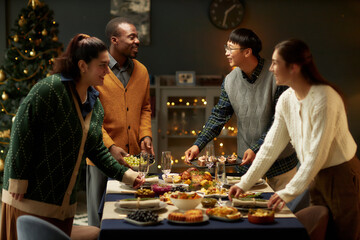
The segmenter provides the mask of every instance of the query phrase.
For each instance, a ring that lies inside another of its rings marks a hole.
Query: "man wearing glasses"
[[[219,101],[213,110],[203,129],[196,140],[193,146],[188,149],[185,153],[185,161],[189,163],[191,159],[195,158],[206,145],[209,142],[219,135],[224,125],[229,121],[233,114],[236,114],[238,131],[237,140],[237,151],[238,157],[242,159],[242,163],[237,168],[241,175],[245,174],[255,157],[255,155],[264,141],[266,134],[272,123],[275,111],[275,106],[279,97],[286,88],[283,86],[277,86],[273,74],[269,71],[270,63],[263,59],[259,54],[262,48],[262,42],[255,33],[248,29],[241,28],[235,30],[230,34],[229,39],[225,48],[225,54],[231,67],[234,68],[226,77],[221,86],[221,92]],[[269,185],[276,191],[283,189],[295,174],[298,161],[293,147],[289,144],[266,174]]]

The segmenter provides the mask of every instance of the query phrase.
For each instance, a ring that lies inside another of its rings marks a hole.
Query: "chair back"
[[[329,211],[327,207],[323,206],[309,206],[295,213],[295,215],[302,224],[303,224],[307,231],[311,240],[321,240],[325,239],[329,218]]]
[[[50,240],[48,239],[55,240],[70,240],[70,237],[66,234],[60,229],[52,224],[44,220],[34,216],[28,215],[23,215],[17,218],[17,230],[18,240]]]

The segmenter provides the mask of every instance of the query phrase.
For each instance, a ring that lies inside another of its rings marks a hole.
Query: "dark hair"
[[[304,41],[297,39],[290,39],[285,41],[281,42],[275,46],[275,50],[277,50],[279,55],[281,56],[286,63],[287,66],[291,64],[297,64],[301,66],[301,73],[308,82],[313,85],[326,85],[330,86],[340,94],[344,101],[343,95],[337,86],[336,86],[327,80],[321,75],[316,66],[312,55],[308,46]]]
[[[120,36],[120,34],[118,31],[118,25],[124,23],[130,24],[133,25],[135,24],[128,18],[122,17],[117,17],[115,18],[114,18],[107,23],[105,30],[105,34],[108,40],[110,40],[112,36]]]
[[[234,30],[230,33],[229,40],[231,42],[239,45],[242,47],[247,48],[251,48],[254,56],[259,57],[259,54],[262,49],[262,43],[260,39],[252,30],[244,28],[239,28]]]
[[[78,34],[72,38],[68,45],[66,50],[60,57],[56,59],[53,69],[53,73],[61,73],[65,76],[77,80],[80,78],[80,70],[78,66],[78,61],[83,60],[87,63],[94,59],[98,57],[100,52],[107,50],[106,45],[99,39],[95,37],[91,37],[85,34]]]

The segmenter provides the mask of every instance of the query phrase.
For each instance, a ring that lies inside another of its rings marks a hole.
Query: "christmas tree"
[[[10,35],[8,38],[8,46],[5,52],[5,56],[3,66],[0,66],[0,95],[1,93],[0,103],[0,172],[2,170],[4,161],[6,156],[10,139],[10,133],[13,119],[21,102],[26,96],[34,84],[38,81],[49,75],[51,69],[55,58],[61,53],[63,46],[58,40],[58,24],[53,17],[54,13],[46,4],[38,0],[29,0],[27,7],[23,8],[19,14],[18,18],[15,22],[15,26],[11,30]]]

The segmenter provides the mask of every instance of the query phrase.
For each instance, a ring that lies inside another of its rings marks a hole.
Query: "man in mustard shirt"
[[[137,55],[140,42],[136,28],[130,20],[118,17],[109,21],[106,27],[105,33],[110,42],[109,53],[110,60],[109,67],[111,69],[110,73],[105,76],[104,85],[98,88],[100,100],[104,108],[103,137],[104,143],[116,160],[122,164],[127,166],[123,158],[125,156],[138,154],[143,151],[154,154],[152,142],[150,90],[149,75],[145,66],[135,59]],[[98,209],[104,192],[106,187],[107,177],[88,160],[86,181],[87,189],[87,200],[88,224],[99,227],[100,221],[98,213]]]

